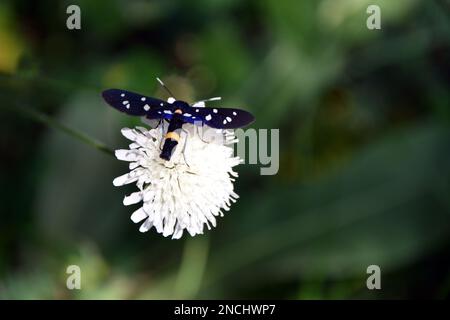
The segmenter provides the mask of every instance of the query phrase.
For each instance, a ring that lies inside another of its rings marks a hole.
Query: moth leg
[[[209,143],[203,139],[203,134],[204,132],[203,127],[202,125],[201,136],[200,133],[200,126],[195,126],[197,127],[198,135],[201,141],[205,143]]]
[[[186,135],[185,140],[182,151],[180,152],[182,153],[185,164],[190,168],[190,165],[188,163],[186,159],[185,152],[186,148],[189,135],[189,131],[185,130],[187,129],[182,128],[181,129]]]
[[[159,121],[161,121],[162,127],[161,133],[161,137],[160,141],[159,146],[160,151],[162,151],[163,147],[162,144],[163,146],[165,128],[164,127],[164,120],[163,118]]]
[[[225,144],[227,141],[227,135],[226,130],[222,130],[221,134],[222,132],[222,136],[223,142]]]

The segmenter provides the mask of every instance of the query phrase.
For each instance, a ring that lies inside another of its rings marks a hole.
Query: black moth
[[[164,139],[164,143],[160,157],[165,160],[170,160],[172,153],[178,142],[180,137],[175,130],[181,129],[184,123],[191,123],[197,125],[206,125],[213,128],[220,129],[233,129],[243,127],[253,122],[254,118],[252,114],[244,110],[229,108],[214,108],[204,107],[204,102],[201,101],[190,106],[187,102],[180,100],[173,100],[169,102],[127,91],[119,89],[110,89],[103,91],[102,95],[105,101],[114,108],[133,116],[144,116],[149,119],[166,120],[170,122]],[[169,93],[170,92],[158,78],[158,80]]]

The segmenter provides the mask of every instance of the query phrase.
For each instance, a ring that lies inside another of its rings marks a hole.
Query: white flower
[[[143,205],[131,215],[132,221],[136,223],[144,221],[140,228],[140,232],[146,232],[153,226],[166,237],[172,235],[172,239],[179,239],[186,228],[191,236],[203,233],[204,223],[210,230],[210,225],[216,227],[216,216],[223,216],[223,210],[228,211],[231,204],[239,197],[233,190],[233,181],[237,174],[232,168],[241,162],[240,158],[233,155],[233,149],[231,145],[237,141],[232,131],[222,131],[202,126],[203,134],[197,132],[199,128],[191,124],[184,124],[181,138],[169,162],[160,158],[160,149],[165,132],[161,126],[149,130],[140,126],[133,129],[126,128],[122,129],[122,134],[132,142],[128,149],[116,150],[116,157],[120,160],[128,161],[130,172],[114,179],[113,184],[119,186],[135,182],[139,190],[124,198],[124,205],[136,204],[142,201]]]

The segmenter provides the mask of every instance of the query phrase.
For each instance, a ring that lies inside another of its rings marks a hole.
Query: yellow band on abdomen
[[[169,132],[165,135],[165,139],[168,139],[169,138],[174,140],[178,142],[180,138],[180,137],[176,132],[172,131],[173,132]]]

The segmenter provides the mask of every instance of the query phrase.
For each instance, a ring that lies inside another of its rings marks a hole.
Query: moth
[[[173,95],[161,80],[157,78],[158,82],[166,89],[171,96],[167,101],[162,100],[120,89],[109,89],[102,92],[102,96],[107,103],[114,108],[129,115],[136,116],[143,116],[151,120],[169,121],[169,125],[165,136],[160,158],[169,161],[175,148],[180,140],[178,132],[186,122],[199,126],[207,126],[218,129],[234,129],[246,126],[254,121],[254,116],[249,112],[243,110],[232,108],[215,108],[205,107],[205,101],[219,100],[222,98],[213,98],[206,100],[199,101],[191,105],[184,101],[174,99]]]

